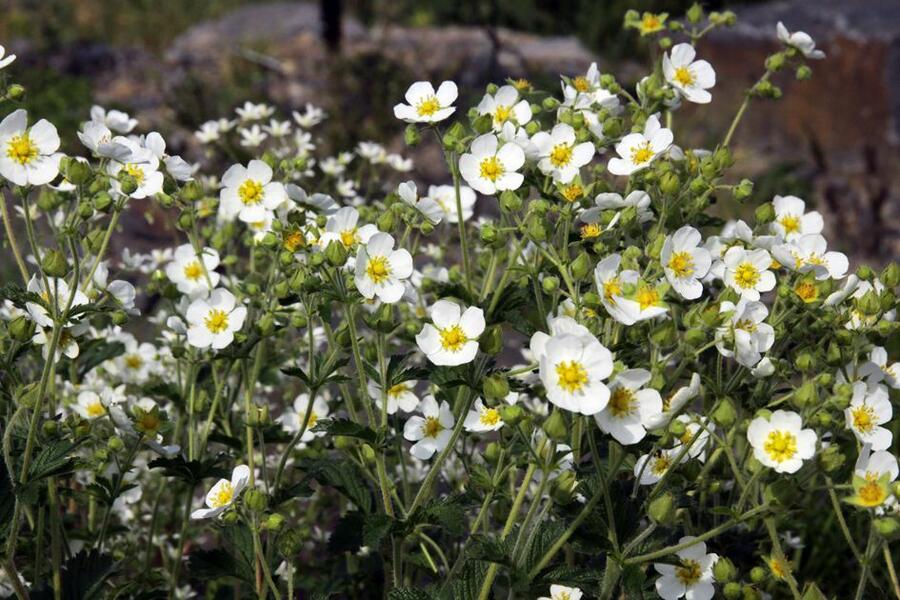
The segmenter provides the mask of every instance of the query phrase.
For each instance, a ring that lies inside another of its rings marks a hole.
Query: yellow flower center
[[[423,430],[425,437],[428,437],[432,438],[437,436],[440,432],[444,430],[444,427],[437,417],[429,416],[425,418],[425,422],[423,426]]]
[[[582,226],[581,231],[581,235],[582,239],[589,239],[598,237],[602,232],[602,228],[599,223],[590,223]]]
[[[226,330],[228,326],[228,315],[223,310],[217,309],[211,309],[203,321],[208,331],[214,334],[219,334]]]
[[[573,85],[578,92],[587,92],[590,88],[590,84],[585,76],[578,76],[572,81]]]
[[[778,220],[784,230],[786,234],[790,234],[799,232],[801,227],[800,219],[796,216],[792,215],[784,215]]]
[[[419,116],[426,117],[431,116],[437,112],[441,107],[437,97],[432,95],[425,98],[420,101],[417,106],[417,112]]]
[[[130,369],[135,370],[140,369],[143,365],[143,359],[138,355],[134,354],[130,354],[125,357],[124,361],[126,366]]]
[[[573,147],[569,144],[562,143],[554,146],[549,155],[550,161],[553,166],[558,168],[568,165],[572,158],[573,152]]]
[[[881,486],[877,480],[873,479],[868,479],[866,483],[860,487],[857,493],[857,498],[861,505],[868,507],[876,507],[881,505],[887,499],[887,491]]]
[[[659,294],[655,288],[648,286],[643,286],[637,293],[635,298],[639,304],[641,312],[644,310],[659,303]]]
[[[676,68],[674,75],[674,79],[680,84],[684,86],[689,86],[693,84],[695,80],[694,76],[688,67],[683,66]]]
[[[292,231],[283,239],[283,245],[288,251],[293,252],[305,244],[305,238],[302,232],[298,231]]]
[[[503,124],[510,118],[512,111],[512,106],[496,106],[494,113],[494,121],[499,124]]]
[[[773,430],[768,435],[764,444],[764,450],[774,462],[780,463],[790,459],[797,453],[797,440],[796,436],[789,432],[777,430]]]
[[[813,283],[806,281],[802,281],[797,284],[794,289],[797,296],[807,303],[815,301],[818,296],[818,289]]]
[[[675,573],[677,578],[686,587],[692,586],[698,582],[702,574],[699,562],[691,559],[681,559],[681,565],[675,568]]]
[[[263,185],[255,180],[247,179],[238,187],[238,194],[242,202],[246,205],[255,205],[261,202],[263,198]]]
[[[745,331],[749,333],[754,333],[757,329],[757,324],[749,319],[741,319],[735,323],[734,327],[741,330]]]
[[[445,350],[456,352],[460,351],[468,340],[467,337],[459,325],[453,325],[453,326],[440,330],[440,335],[442,347]]]
[[[96,418],[102,416],[106,414],[106,410],[102,403],[98,400],[87,405],[86,410],[88,416],[92,418]]]
[[[161,424],[159,416],[154,412],[146,412],[141,414],[137,421],[137,430],[144,432],[154,432],[159,429]]]
[[[563,188],[562,194],[566,201],[573,202],[582,196],[584,192],[583,187],[577,183],[573,183]]]
[[[496,156],[492,156],[482,160],[480,164],[480,176],[483,178],[494,182],[502,175],[504,171],[502,163],[498,160]]]
[[[603,291],[605,299],[611,303],[615,304],[614,296],[620,296],[622,292],[621,283],[618,277],[614,277],[603,283]]]
[[[7,148],[7,157],[22,165],[27,165],[37,158],[39,152],[36,145],[27,133],[24,133],[13,137],[8,141]]]
[[[531,83],[529,80],[522,78],[513,81],[513,86],[518,90],[526,90],[531,88]]]
[[[588,383],[588,375],[582,364],[576,361],[562,361],[556,364],[556,371],[558,378],[558,386],[568,393],[580,392]]]
[[[348,248],[352,246],[358,239],[357,232],[356,228],[342,230],[339,235],[341,243]]]
[[[851,415],[854,427],[856,429],[861,433],[866,434],[871,432],[876,426],[874,410],[869,406],[864,404],[855,408],[851,409]]]
[[[783,579],[789,570],[789,565],[783,561],[773,557],[769,561],[769,566],[773,574],[779,579]]]
[[[145,178],[144,171],[138,165],[131,163],[124,165],[123,170],[129,175],[136,181],[138,185],[142,184]]]
[[[482,410],[478,420],[483,424],[489,426],[495,426],[501,419],[499,411],[493,408],[487,408],[487,407]]]
[[[374,256],[370,257],[366,267],[366,273],[370,280],[377,285],[385,281],[389,276],[391,272],[390,264],[385,256]]]
[[[390,387],[387,391],[387,395],[390,397],[397,397],[409,391],[409,386],[404,383],[400,383]]]
[[[653,33],[662,29],[662,22],[660,18],[653,14],[648,13],[643,16],[640,26],[640,30],[642,34]]]
[[[306,426],[307,430],[312,429],[316,424],[318,420],[318,416],[313,409],[307,419]],[[302,415],[300,415],[300,419],[303,419]]]
[[[761,275],[758,269],[751,262],[744,262],[739,265],[735,271],[734,278],[735,283],[741,288],[746,289],[751,289],[756,286],[760,279]]]
[[[194,261],[184,266],[183,271],[184,276],[188,279],[192,281],[196,281],[202,276],[203,272],[203,268],[199,261]]]
[[[615,418],[623,418],[631,414],[636,408],[635,396],[633,391],[623,386],[615,388],[610,396],[609,405],[610,411]]]
[[[661,476],[671,467],[671,458],[666,454],[660,452],[651,459],[650,469],[652,474],[656,476]]]
[[[673,271],[678,278],[689,278],[694,272],[694,262],[693,257],[688,251],[680,251],[672,254],[668,264],[668,268]]]
[[[233,499],[234,489],[230,482],[223,482],[219,487],[218,491],[210,498],[209,503],[212,508],[220,508],[229,505]]]
[[[631,161],[636,165],[641,165],[651,161],[654,155],[649,141],[645,141],[635,146],[631,149]]]

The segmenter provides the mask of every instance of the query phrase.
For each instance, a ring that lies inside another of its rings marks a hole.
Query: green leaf
[[[191,487],[206,478],[227,478],[230,474],[228,470],[218,465],[227,458],[223,453],[209,459],[188,461],[181,455],[169,458],[161,457],[155,459],[149,463],[148,468],[162,468],[166,476],[171,477],[185,481]]]
[[[44,478],[56,475],[61,475],[70,472],[75,458],[68,456],[77,445],[67,441],[56,441],[44,446],[35,457],[30,467],[28,479],[29,483],[37,481]]]
[[[365,515],[359,511],[351,511],[342,516],[329,537],[328,546],[330,552],[340,555],[345,552],[355,553],[360,549],[363,544],[363,532],[365,525]]]
[[[433,600],[436,598],[432,594],[424,590],[416,588],[397,588],[390,591],[388,595],[388,600]]]
[[[457,577],[445,582],[440,592],[439,598],[442,600],[477,600],[479,596],[481,586],[488,568],[488,563],[480,561],[468,561],[460,571]]]
[[[316,422],[312,430],[314,432],[324,432],[332,436],[342,436],[362,439],[372,445],[378,445],[378,435],[374,430],[354,422],[348,419],[323,419]]]
[[[61,571],[61,599],[66,600],[87,600],[106,597],[103,588],[105,582],[119,568],[119,563],[113,560],[111,556],[94,551],[88,552],[83,550],[63,564]],[[48,582],[44,582],[29,594],[32,600],[51,600],[55,597],[53,591]]]
[[[366,513],[373,512],[373,498],[372,493],[366,482],[364,475],[356,465],[348,460],[320,459],[313,460],[304,462],[298,467],[306,471],[307,475],[304,481],[314,480],[323,485],[332,487],[351,501],[362,511]]]
[[[124,354],[125,350],[124,344],[120,342],[108,342],[102,339],[95,339],[89,341],[81,346],[79,354],[76,361],[78,378],[81,379],[97,366],[108,360],[112,359]]]
[[[385,538],[389,536],[394,526],[395,522],[391,517],[383,513],[373,513],[365,517],[363,528],[363,544],[373,549],[379,548]]]

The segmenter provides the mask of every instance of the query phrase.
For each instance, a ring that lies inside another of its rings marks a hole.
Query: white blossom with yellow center
[[[407,104],[399,103],[393,107],[395,117],[409,123],[433,123],[445,120],[457,110],[451,105],[456,101],[458,93],[456,84],[450,80],[442,82],[436,92],[431,82],[419,81],[412,84],[408,89],[405,95]]]
[[[827,240],[820,234],[809,234],[793,238],[790,242],[776,245],[772,248],[772,253],[778,262],[790,270],[797,271],[803,273],[812,272],[817,280],[834,279],[840,279],[844,277],[849,267],[848,257],[842,253],[834,251],[827,251]]]
[[[814,456],[817,440],[816,432],[811,429],[803,429],[801,415],[791,411],[777,410],[767,417],[763,415],[752,420],[747,432],[747,437],[754,451],[754,455],[764,466],[769,467],[780,473],[794,473],[799,470],[803,462]]]
[[[31,128],[27,128],[27,112],[23,109],[18,109],[6,116],[0,123],[0,175],[13,184],[18,186],[47,184],[55,179],[59,172],[59,162],[63,155],[58,152],[60,140],[54,125],[43,119],[34,124]]]
[[[654,568],[660,575],[655,584],[658,595],[665,600],[674,600],[683,597],[693,600],[709,600],[713,598],[715,593],[713,568],[719,557],[714,553],[707,553],[705,542],[690,543],[698,538],[691,536],[684,536],[679,540],[678,545],[688,545],[676,553],[678,559],[675,564],[655,563]]]
[[[467,432],[486,432],[499,430],[504,424],[500,415],[500,411],[496,408],[485,405],[482,399],[478,397],[475,401],[472,408],[465,417],[464,426]]]
[[[702,296],[703,288],[701,281],[708,273],[712,263],[711,253],[705,248],[701,246],[701,235],[698,230],[690,226],[683,226],[673,234],[666,237],[661,251],[660,260],[663,266],[666,278],[676,292],[684,298],[690,300],[694,300]]]
[[[647,120],[642,133],[631,133],[622,138],[615,148],[619,156],[611,159],[608,164],[608,171],[614,175],[627,176],[649,166],[657,157],[668,149],[672,143],[673,137],[671,130],[662,127],[657,116],[652,114]]]
[[[354,278],[357,289],[364,298],[371,299],[377,297],[380,301],[390,304],[398,302],[403,296],[405,289],[404,281],[411,276],[413,269],[412,257],[406,249],[394,250],[394,238],[389,234],[379,232],[372,236],[366,245],[360,247],[356,260]]]
[[[410,450],[411,454],[420,460],[428,460],[436,452],[442,451],[447,445],[452,435],[452,430],[455,424],[455,420],[448,404],[445,400],[439,404],[432,395],[424,397],[418,409],[421,414],[410,417],[405,424],[403,434],[405,439],[414,443]]]
[[[519,126],[524,126],[532,119],[532,113],[528,101],[524,99],[520,100],[518,91],[513,85],[503,85],[493,94],[486,94],[477,106],[476,109],[480,115],[487,115],[491,117],[494,131],[501,131],[505,124],[510,123]]]
[[[629,369],[618,374],[609,385],[610,394],[608,403],[602,411],[593,416],[601,430],[611,435],[620,443],[626,445],[636,444],[645,437],[650,422],[661,415],[663,406],[661,396],[657,390],[643,387],[650,382],[651,374],[647,369]]]
[[[669,53],[664,54],[662,64],[665,79],[678,93],[682,97],[689,102],[705,104],[711,102],[711,95],[707,90],[715,86],[716,80],[715,72],[709,63],[704,60],[694,60],[696,52],[693,46],[687,43],[682,43],[674,46]]]
[[[187,340],[190,345],[200,348],[211,348],[217,350],[230,345],[234,338],[234,333],[242,328],[248,310],[243,306],[236,306],[235,297],[226,289],[214,289],[207,299],[198,298],[191,303],[186,314],[188,325]]]
[[[246,223],[256,223],[266,221],[268,214],[285,203],[288,197],[285,188],[281,183],[272,181],[273,169],[262,160],[251,160],[246,167],[240,164],[232,165],[221,178],[223,187],[220,193],[219,216],[226,221],[232,221],[237,218]]]
[[[764,249],[747,250],[739,246],[733,246],[726,252],[723,259],[724,265],[724,283],[733,289],[744,299],[754,301],[760,300],[760,293],[770,291],[775,287],[776,281],[775,275],[769,269],[772,264],[772,258],[768,251]]]
[[[107,408],[100,395],[93,391],[81,391],[78,395],[75,407],[76,412],[85,419],[93,420],[107,415]]]
[[[583,592],[578,588],[554,584],[550,586],[550,597],[541,597],[537,600],[581,600],[583,596]]]
[[[324,250],[331,241],[338,241],[350,251],[358,244],[366,244],[372,236],[378,232],[377,226],[371,224],[359,225],[359,213],[354,207],[342,207],[327,219],[324,233],[319,240],[319,244]]]
[[[578,174],[581,167],[588,164],[593,158],[595,151],[593,143],[589,141],[577,143],[575,130],[569,125],[561,123],[554,126],[550,133],[544,132],[538,132],[533,136],[531,141],[537,147],[539,155],[538,167],[544,174],[553,176],[554,181],[565,184],[572,181]]]
[[[587,415],[593,415],[603,410],[609,401],[610,393],[604,381],[612,372],[612,353],[589,332],[572,327],[568,316],[556,319],[557,332],[537,345],[532,339],[532,348],[537,350],[534,357],[540,364],[539,372],[549,402],[565,410]]]
[[[892,417],[892,405],[890,401],[887,387],[880,384],[870,384],[860,381],[853,383],[853,393],[850,404],[845,410],[845,417],[847,426],[861,443],[870,444],[873,450],[877,451],[886,450],[892,446],[892,434],[890,430],[882,426],[890,421]]]
[[[307,443],[318,437],[325,436],[325,431],[313,431],[319,420],[327,418],[331,412],[326,399],[318,394],[309,406],[311,402],[309,394],[301,393],[295,399],[291,407],[287,408],[279,420],[287,431],[296,434],[303,430],[300,442]]]
[[[770,229],[773,234],[785,240],[790,241],[801,236],[821,233],[824,226],[822,215],[816,211],[806,212],[806,205],[803,200],[795,196],[777,196],[773,198],[772,205],[776,216],[770,225]]]
[[[478,338],[486,328],[482,308],[470,307],[463,312],[459,304],[446,300],[439,300],[431,308],[432,323],[426,323],[416,338],[418,346],[432,364],[446,366],[453,366],[471,362],[476,356],[478,349]]]
[[[184,244],[175,249],[173,260],[166,267],[165,271],[167,276],[176,286],[178,291],[192,298],[204,296],[219,284],[220,276],[215,270],[219,266],[220,259],[218,251],[209,247],[202,248],[199,255],[191,244]]]
[[[728,315],[726,322],[716,331],[716,345],[719,351],[723,356],[735,358],[739,364],[748,367],[753,367],[761,360],[762,354],[771,348],[775,340],[774,327],[764,322],[768,315],[768,308],[761,302],[742,299],[736,305],[727,301],[720,303],[720,313]]]
[[[191,519],[198,519],[213,518],[220,515],[233,505],[250,482],[250,468],[245,465],[239,465],[233,469],[231,479],[220,479],[209,491],[206,496],[205,501],[207,508],[201,508],[191,512]]]
[[[525,163],[525,154],[521,147],[511,142],[501,145],[496,135],[489,133],[475,138],[468,152],[462,155],[459,160],[460,173],[470,187],[483,194],[492,195],[500,191],[519,189],[524,180],[524,176],[517,172]]]

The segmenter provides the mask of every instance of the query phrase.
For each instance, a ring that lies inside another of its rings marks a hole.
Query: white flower
[[[779,236],[788,241],[804,235],[821,233],[824,225],[822,215],[816,211],[805,212],[805,201],[795,196],[780,196],[776,195],[773,200],[773,206],[775,214],[775,220],[769,225],[772,233]]]
[[[774,374],[776,369],[774,364],[769,357],[763,357],[751,370],[751,374],[757,378],[767,378]]]
[[[390,234],[380,232],[373,235],[365,245],[360,247],[356,260],[355,271],[355,281],[357,289],[364,298],[371,299],[377,296],[381,301],[389,304],[399,301],[403,295],[404,285],[402,281],[410,277],[413,270],[412,257],[406,249],[394,250],[394,239]]]
[[[660,257],[667,279],[674,289],[684,298],[690,300],[697,299],[702,295],[703,287],[700,280],[708,273],[712,260],[710,252],[700,245],[702,236],[698,230],[690,226],[683,226],[672,235],[665,238]]]
[[[662,63],[663,73],[666,81],[676,89],[680,95],[690,102],[697,103],[710,103],[711,95],[707,90],[715,86],[716,80],[715,72],[709,63],[704,60],[694,61],[696,52],[693,46],[687,43],[682,43],[674,46],[669,54],[664,54]]]
[[[870,385],[883,382],[892,388],[896,389],[900,389],[900,363],[896,362],[888,365],[888,353],[884,347],[876,346],[871,350],[868,362],[860,366],[858,373],[859,376],[865,378]]]
[[[296,111],[292,111],[292,116],[297,124],[304,129],[308,129],[320,123],[324,120],[326,115],[324,110],[309,103],[305,104],[305,112],[302,114]]]
[[[767,292],[773,289],[776,283],[775,275],[769,269],[772,263],[772,259],[768,251],[764,249],[747,250],[741,247],[735,246],[727,251],[724,256],[724,283],[740,294],[742,299],[757,301],[760,297],[760,292]]]
[[[436,452],[440,452],[446,447],[450,440],[455,422],[448,403],[444,400],[439,406],[433,395],[427,395],[421,402],[419,409],[423,416],[414,415],[407,420],[404,427],[404,438],[415,443],[411,448],[411,454],[420,460],[428,460]]]
[[[269,106],[264,103],[255,104],[249,101],[246,101],[243,106],[235,109],[235,111],[242,121],[248,121],[261,120],[271,116],[274,112],[274,107]]]
[[[880,451],[890,448],[892,441],[892,432],[881,425],[889,422],[892,416],[892,406],[889,399],[887,387],[877,384],[871,386],[859,381],[853,384],[853,393],[849,408],[845,409],[846,424],[861,443],[871,444],[873,450]]]
[[[650,208],[651,204],[651,198],[647,192],[640,190],[633,190],[624,199],[620,194],[611,192],[601,193],[595,196],[596,210],[604,210],[610,209],[617,210],[622,210],[629,207],[634,207],[636,211],[639,223],[644,223],[653,220],[654,216]],[[585,213],[595,210],[592,208],[585,211]]]
[[[219,284],[220,275],[215,271],[220,261],[219,253],[214,249],[208,247],[202,248],[199,257],[191,244],[185,244],[178,247],[175,251],[173,261],[167,265],[165,271],[168,278],[175,284],[180,292],[192,298],[204,296]]]
[[[587,415],[593,415],[603,410],[609,401],[611,390],[602,382],[612,374],[613,364],[611,352],[589,333],[558,333],[547,339],[539,356],[535,355],[540,365],[539,373],[549,401],[562,409]]]
[[[749,368],[754,366],[762,359],[762,354],[770,349],[774,343],[774,330],[771,325],[763,322],[768,315],[768,308],[761,302],[742,299],[736,305],[727,301],[720,303],[720,313],[730,313],[727,322],[716,331],[716,346],[722,355],[728,357],[734,356],[738,363]]]
[[[157,368],[157,356],[158,352],[155,346],[149,343],[138,343],[134,337],[128,336],[123,341],[125,345],[125,352],[114,360],[112,371],[117,374],[124,382],[143,384]]]
[[[367,243],[378,231],[376,225],[368,224],[358,227],[359,213],[354,207],[342,207],[329,217],[326,223],[325,231],[320,241],[321,247],[326,247],[332,241],[340,241],[347,249],[351,249],[354,245]]]
[[[12,54],[6,55],[6,51],[4,47],[0,44],[0,70],[6,67],[16,60],[16,55]]]
[[[107,111],[102,107],[98,105],[93,105],[90,111],[91,120],[95,122],[101,123],[112,130],[122,134],[128,134],[135,128],[138,122],[136,119],[132,118],[125,112],[118,110],[111,110]]]
[[[806,33],[802,31],[790,33],[781,21],[778,21],[776,28],[778,39],[787,45],[795,48],[803,54],[806,58],[815,59],[821,59],[825,57],[824,52],[815,48],[815,41]]]
[[[267,132],[274,137],[283,137],[289,135],[291,132],[291,121],[279,121],[276,119],[270,119],[269,124],[263,127],[263,130]]]
[[[537,147],[540,159],[537,166],[544,174],[551,175],[555,181],[562,183],[569,183],[578,173],[580,168],[590,162],[593,157],[595,151],[593,143],[588,141],[576,145],[576,135],[574,129],[569,125],[561,123],[554,126],[550,133],[544,132],[538,132],[532,138],[532,143]]]
[[[327,418],[329,414],[329,408],[325,399],[319,395],[313,400],[311,409],[309,393],[302,393],[295,398],[293,405],[285,410],[280,419],[281,424],[290,432],[296,434],[302,429],[304,432],[300,439],[301,442],[309,442],[318,437],[325,436],[325,431],[317,432],[312,431],[319,419]],[[309,416],[306,420],[306,414],[309,409]]]
[[[212,291],[208,299],[198,299],[193,301],[188,308],[186,315],[189,326],[187,338],[189,344],[199,348],[207,348],[220,349],[226,347],[233,341],[234,333],[242,328],[248,310],[242,306],[235,306],[235,297],[226,289],[217,289]]]
[[[517,145],[513,143],[506,143],[498,148],[499,142],[497,136],[489,133],[477,137],[472,143],[469,152],[462,155],[459,160],[460,173],[469,185],[481,194],[492,195],[499,191],[518,189],[523,184],[524,176],[516,171],[523,166],[525,159],[524,151]]]
[[[42,278],[34,274],[27,284],[27,291],[38,295],[51,310],[64,311],[71,295],[71,290],[65,280],[61,278],[47,278],[47,288]],[[45,306],[35,302],[26,302],[25,307],[30,317],[40,328],[52,328],[54,320]],[[71,308],[74,309],[79,306],[88,304],[89,300],[84,293],[76,289],[72,301]],[[70,319],[67,324],[72,323],[75,319]]]
[[[220,479],[210,490],[206,495],[205,502],[208,508],[197,509],[191,513],[191,519],[200,519],[217,517],[233,504],[250,482],[250,468],[245,465],[240,465],[234,468],[230,481],[226,479]]]
[[[800,415],[791,411],[777,410],[768,418],[761,416],[752,420],[747,432],[747,438],[753,448],[755,457],[765,466],[772,468],[779,473],[794,473],[799,470],[804,460],[812,458],[815,452],[817,437],[813,429],[802,429],[802,420]]]
[[[532,114],[530,106],[527,100],[519,100],[519,94],[515,87],[507,84],[498,89],[495,94],[485,94],[476,109],[480,115],[491,115],[493,129],[498,132],[503,128],[504,124],[510,121],[519,126],[523,126],[531,120]]]
[[[127,196],[136,199],[148,198],[162,191],[164,176],[159,170],[159,160],[153,152],[133,139],[120,136],[113,138],[112,142],[126,148],[130,151],[127,157],[122,161],[111,161],[107,167],[108,174],[117,177],[123,171],[134,178],[137,188]],[[124,194],[118,179],[113,179],[113,189],[120,194]]]
[[[657,579],[655,584],[658,594],[665,600],[675,600],[682,597],[692,600],[710,600],[715,594],[713,568],[719,557],[714,553],[707,554],[705,542],[698,542],[676,553],[680,561],[678,565],[655,563],[654,567],[661,577]],[[678,541],[679,545],[697,539],[693,536],[684,536]]]
[[[455,224],[459,222],[459,217],[457,209],[455,186],[449,185],[441,185],[437,186],[431,185],[428,190],[428,195],[421,200],[430,200],[436,203],[440,208],[448,223]],[[467,221],[471,218],[474,212],[474,206],[476,202],[476,194],[473,189],[465,185],[461,185],[459,190],[460,194],[460,202],[462,209],[462,221]]]
[[[643,133],[631,133],[625,136],[615,147],[618,157],[611,158],[608,164],[608,171],[615,175],[628,176],[649,166],[652,161],[669,148],[673,140],[673,133],[668,129],[661,127],[657,115],[652,115],[647,119]]]
[[[669,449],[661,449],[652,454],[641,455],[636,462],[633,470],[635,477],[638,477],[639,485],[651,485],[657,483],[665,474],[668,470],[674,466],[677,458],[681,451],[680,447],[676,447]],[[684,456],[681,460],[682,462],[688,458]]]
[[[255,148],[261,145],[266,140],[268,136],[257,123],[248,128],[242,127],[238,128],[238,132],[241,137],[240,145],[244,147]]]
[[[791,242],[777,245],[772,248],[772,255],[785,267],[802,273],[812,271],[818,280],[843,278],[849,266],[848,258],[842,252],[826,252],[827,243],[824,237],[818,234],[810,234],[795,238]]]
[[[896,480],[900,474],[900,467],[898,467],[898,458],[888,451],[880,451],[872,452],[872,446],[864,443],[854,467],[854,472],[858,476],[871,481],[877,481],[885,475],[888,475],[890,481]]]
[[[594,419],[601,430],[612,435],[620,443],[626,445],[635,444],[644,438],[649,425],[662,414],[663,406],[661,397],[658,391],[653,389],[641,389],[651,380],[651,373],[645,369],[629,369],[618,374],[609,385],[610,394],[608,404],[600,413],[594,415]]]
[[[113,141],[112,132],[104,123],[95,121],[88,121],[83,123],[82,130],[76,133],[82,143],[95,154],[101,157],[110,158],[119,162],[126,162],[130,155],[131,151],[128,147]]]
[[[619,270],[621,259],[620,254],[613,254],[598,262],[594,271],[595,283],[605,309],[617,321],[626,325],[632,325],[637,322],[657,317],[666,313],[667,309],[662,303],[662,297],[656,287],[641,281],[639,273],[632,270]],[[626,289],[633,291],[626,295]]]
[[[236,164],[230,167],[222,177],[223,188],[220,193],[220,201],[219,212],[222,218],[229,221],[237,217],[242,221],[250,223],[265,220],[266,213],[279,207],[288,198],[284,186],[280,183],[272,181],[273,172],[271,166],[260,160],[251,160],[247,166]]]
[[[413,166],[413,162],[411,158],[405,158],[397,154],[392,153],[387,155],[386,161],[389,166],[396,171],[401,172],[408,172],[412,170]]]
[[[483,432],[496,431],[503,427],[503,422],[498,409],[492,407],[486,406],[481,398],[475,400],[472,410],[467,413],[464,423],[465,431],[474,432]]]
[[[419,197],[416,184],[412,181],[407,181],[399,184],[398,189],[398,194],[403,202],[413,207],[427,220],[433,224],[439,224],[445,215],[445,209],[436,201],[430,197]],[[455,208],[455,197],[452,202]],[[447,186],[453,191],[453,187]]]
[[[215,121],[208,121],[201,124],[200,129],[194,133],[195,136],[201,143],[206,144],[216,141],[220,139],[220,129],[218,123]]]
[[[701,388],[701,379],[699,373],[693,373],[687,386],[682,386],[676,389],[666,397],[662,398],[662,412],[656,415],[652,416],[647,420],[646,427],[651,430],[661,427],[670,421],[673,415],[677,414],[688,402],[699,395]]]
[[[400,103],[394,106],[394,116],[409,123],[416,123],[420,122],[433,123],[445,120],[457,110],[451,105],[456,101],[458,94],[456,83],[449,81],[442,82],[436,92],[430,82],[419,81],[414,83],[408,88],[405,97],[408,104]]]
[[[51,182],[59,174],[59,162],[63,155],[57,151],[60,145],[60,140],[55,126],[43,118],[28,129],[27,124],[27,112],[23,109],[18,109],[5,117],[0,124],[0,175],[15,185],[42,185]]]
[[[438,300],[430,309],[433,324],[426,323],[420,333],[416,335],[416,343],[432,364],[446,366],[453,366],[471,362],[476,356],[478,349],[478,338],[486,328],[482,308],[470,307],[463,312],[457,303],[447,300]]]
[[[93,391],[81,391],[78,395],[75,407],[76,412],[82,417],[86,419],[94,419],[102,417],[107,414],[107,409],[99,394]]]
[[[387,410],[388,414],[395,414],[398,409],[404,412],[411,412],[415,410],[419,404],[419,400],[414,391],[415,385],[415,381],[405,381],[394,385],[387,389]],[[369,382],[369,394],[379,408],[382,406],[382,392],[380,387],[374,383]]]
[[[563,585],[554,584],[550,586],[550,597],[541,597],[537,600],[581,600],[583,593],[579,588],[562,586]]]
[[[370,141],[362,141],[357,144],[356,150],[360,157],[364,158],[373,164],[380,164],[385,162],[387,153],[383,145]]]

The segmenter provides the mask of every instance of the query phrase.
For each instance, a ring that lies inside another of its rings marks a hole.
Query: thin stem
[[[2,216],[4,227],[14,258],[24,282],[27,285],[29,278],[28,270],[22,257],[21,251],[18,244],[10,218],[6,201],[5,195],[0,191],[0,216]]]
[[[898,577],[893,562],[891,553],[887,543],[885,543],[882,548],[884,558],[894,594],[900,600],[900,582],[898,582]]]

